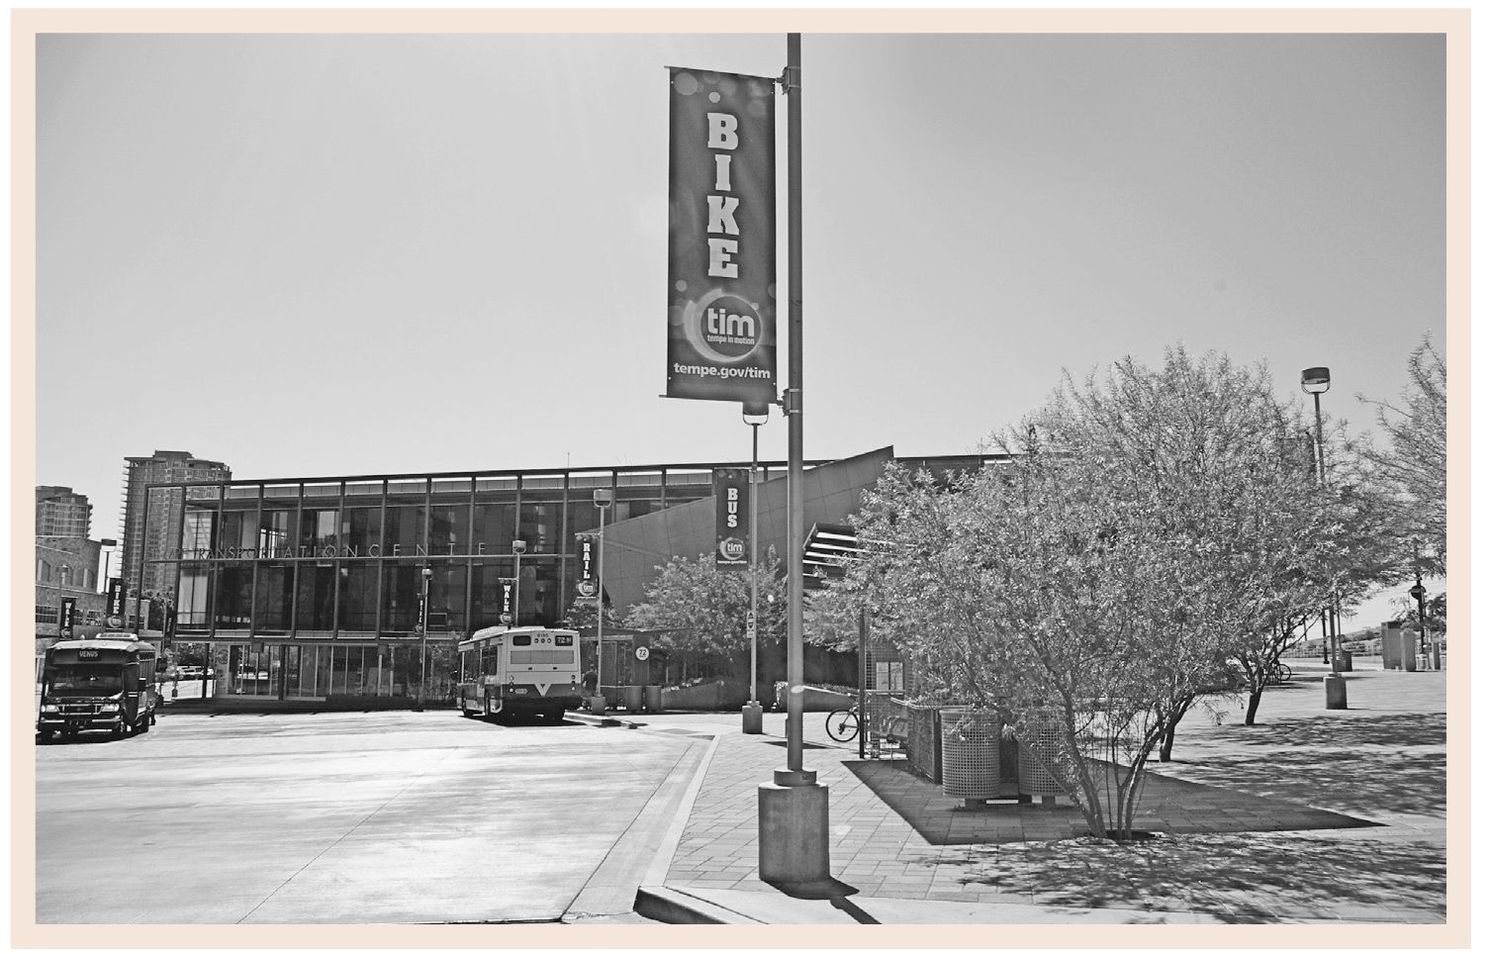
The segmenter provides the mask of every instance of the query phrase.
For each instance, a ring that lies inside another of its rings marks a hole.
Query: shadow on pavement
[[[1171,772],[1201,784],[1231,788],[1274,799],[1308,803],[1337,812],[1374,814],[1385,811],[1433,817],[1446,817],[1445,716],[1412,714],[1347,720],[1288,720],[1270,725],[1219,727],[1208,740],[1191,747],[1184,735],[1178,738],[1179,758],[1169,763],[1151,763],[1152,772]]]
[[[1338,916],[1428,923],[1445,921],[1446,857],[1438,846],[1415,842],[1400,843],[1369,839],[1345,839],[1299,834],[1253,835],[1234,833],[1160,838],[1126,845],[1090,838],[969,849],[970,873],[961,881],[999,887],[1002,892],[1031,896],[1035,904],[1206,912],[1231,923],[1262,923]]]

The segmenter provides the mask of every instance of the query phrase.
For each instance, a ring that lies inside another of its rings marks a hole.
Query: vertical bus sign
[[[71,638],[74,634],[76,599],[71,597],[65,597],[60,600],[59,611],[59,638]]]
[[[775,179],[774,79],[671,67],[670,82],[668,329],[666,397],[770,404],[776,397],[775,285]]]
[[[746,468],[720,468],[715,471],[714,480],[716,507],[716,534],[715,565],[719,568],[746,568],[748,564],[747,544],[745,538],[750,519],[748,490],[750,470]]]

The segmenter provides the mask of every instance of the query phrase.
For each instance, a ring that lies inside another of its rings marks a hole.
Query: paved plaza
[[[1242,725],[1242,706],[1197,707],[1180,728],[1172,762],[1155,762],[1136,825],[1163,835],[1141,845],[1120,846],[1083,837],[1087,829],[1076,807],[1005,804],[970,809],[909,769],[905,759],[860,760],[854,745],[830,742],[820,715],[806,714],[804,766],[830,787],[830,871],[839,884],[820,898],[793,898],[757,879],[757,787],[784,765],[783,716],[767,715],[762,737],[721,730],[662,884],[646,890],[639,910],[661,917],[742,922],[1290,923],[1343,922],[1438,924],[1446,922],[1446,673],[1363,670],[1348,674],[1349,710],[1326,711],[1321,667],[1294,661],[1299,675],[1288,684],[1267,690],[1254,727]],[[639,717],[647,728],[664,728],[671,719]]]

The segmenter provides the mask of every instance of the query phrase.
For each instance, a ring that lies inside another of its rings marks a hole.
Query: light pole
[[[769,412],[767,403],[744,403],[742,407],[742,420],[752,429],[752,458],[748,504],[750,513],[749,538],[750,609],[747,624],[750,652],[749,701],[743,708],[743,734],[761,734],[762,707],[757,697],[758,665],[757,645],[758,623],[758,479],[759,475],[758,428],[768,420]]]
[[[597,560],[597,607],[596,689],[591,704],[592,712],[601,713],[605,707],[605,695],[602,688],[603,642],[602,634],[603,626],[604,580],[604,535],[606,512],[613,502],[613,491],[609,489],[596,489],[593,493],[593,501],[599,512]]]
[[[1339,670],[1336,596],[1327,610],[1327,618],[1331,624],[1331,636],[1324,629],[1324,645],[1330,637],[1329,659],[1331,670],[1324,678],[1326,709],[1347,709],[1346,683]],[[1315,413],[1318,486],[1325,486],[1325,458],[1320,400],[1320,395],[1330,389],[1331,380],[1329,368],[1324,367],[1312,367],[1301,371],[1301,386],[1303,391],[1313,396]]]
[[[521,559],[527,548],[527,542],[521,539],[511,540],[511,549],[515,559],[514,590],[513,626],[521,626],[521,594],[522,590]]]
[[[1425,589],[1422,583],[1422,576],[1419,564],[1419,550],[1417,541],[1415,574],[1416,580],[1414,585],[1408,593],[1416,600],[1419,636],[1419,650],[1422,655],[1427,654],[1425,622]]]
[[[57,634],[59,639],[63,638],[64,595],[63,597],[64,576],[70,576],[71,567],[67,564],[62,564],[58,566],[57,585]]]
[[[422,710],[427,676],[429,600],[429,589],[433,571],[428,565],[421,569],[422,582],[420,612],[421,644],[421,678],[419,690],[417,697],[417,709]]]

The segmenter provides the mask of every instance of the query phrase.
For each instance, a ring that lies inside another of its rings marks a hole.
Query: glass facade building
[[[325,699],[337,696],[445,698],[450,688],[455,642],[499,620],[502,581],[517,579],[517,625],[556,625],[569,609],[577,577],[575,535],[597,529],[601,515],[592,493],[610,488],[615,502],[606,513],[608,524],[711,496],[713,468],[741,463],[660,466],[204,482],[151,488],[175,496],[169,503],[179,545],[144,557],[138,570],[176,580],[174,641],[180,657],[198,660],[215,671],[212,694],[290,699]],[[422,597],[427,598],[428,632],[421,633]],[[521,556],[514,553],[516,539],[525,542]]]

